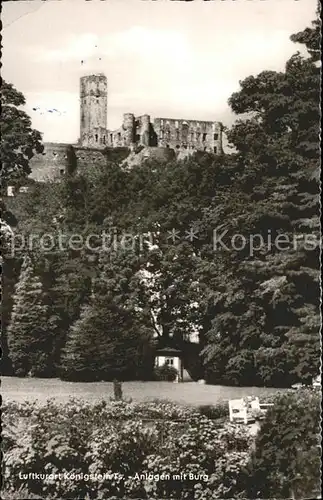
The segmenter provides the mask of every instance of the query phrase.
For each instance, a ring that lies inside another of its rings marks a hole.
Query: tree
[[[2,104],[1,139],[0,155],[2,166],[2,174],[3,184],[7,186],[9,182],[16,182],[27,177],[31,172],[29,162],[35,153],[43,153],[43,148],[41,141],[41,134],[36,130],[32,129],[31,125],[31,121],[27,114],[18,107],[25,105],[25,99],[22,93],[16,90],[12,84],[2,81],[1,104]]]
[[[53,364],[53,341],[47,306],[43,302],[43,293],[42,284],[39,279],[34,270],[34,266],[30,257],[27,254],[22,265],[19,280],[16,286],[13,302],[14,303],[10,322],[7,333],[8,339],[9,354],[15,374],[19,376],[24,376],[28,374],[35,376],[52,376]]]
[[[29,162],[35,153],[40,153],[44,150],[41,141],[41,133],[31,128],[31,121],[27,114],[18,107],[25,105],[25,99],[22,93],[16,90],[12,84],[2,81],[1,92],[1,103],[2,107],[1,124],[1,135],[0,156],[2,167],[1,177],[2,185],[4,192],[9,184],[18,184],[25,181],[31,172]],[[3,260],[3,286],[4,320],[2,333],[1,333],[3,345],[3,356],[2,361],[5,372],[11,371],[8,366],[7,353],[7,348],[6,329],[11,311],[11,292],[13,287],[12,274],[12,270],[20,266],[19,259],[7,256],[8,250],[12,250],[8,241],[2,240],[4,245]],[[7,202],[1,201],[1,236],[3,236],[3,222],[9,224],[12,234],[12,227],[18,224],[17,218],[12,212]]]
[[[135,276],[136,262],[132,255],[120,254],[115,253],[112,257],[111,263],[104,255],[100,264],[100,273],[97,279],[93,281],[93,293],[89,303],[83,307],[80,317],[72,326],[68,332],[65,345],[62,350],[60,370],[62,378],[72,380],[82,380],[87,381],[116,379],[120,380],[146,378],[152,370],[150,347],[152,333],[138,298],[140,285]]]
[[[316,63],[316,53],[319,42],[318,21],[312,27],[292,37],[292,41],[303,42],[312,50],[310,57],[301,57],[298,52],[288,61],[284,72],[264,71],[255,77],[251,76],[240,82],[241,90],[230,97],[230,105],[237,114],[248,114],[248,118],[238,120],[227,135],[237,151],[238,175],[231,189],[230,203],[223,204],[222,217],[224,221],[222,228],[227,230],[228,241],[238,233],[244,237],[247,243],[241,251],[229,250],[227,259],[219,257],[218,269],[223,269],[222,284],[214,278],[214,289],[223,291],[213,304],[214,319],[213,328],[206,334],[207,342],[203,356],[210,380],[220,379],[240,383],[247,380],[272,385],[288,385],[296,381],[309,382],[319,369],[319,225],[319,190],[317,173],[319,166],[319,109],[320,71]],[[219,205],[209,209],[208,218],[218,222]],[[250,249],[250,236],[256,236],[264,243],[257,248]],[[285,247],[275,244],[276,238],[285,239]],[[232,204],[232,194],[240,198]]]

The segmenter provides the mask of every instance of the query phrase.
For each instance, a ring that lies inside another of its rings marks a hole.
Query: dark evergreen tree
[[[13,308],[10,322],[7,333],[8,339],[9,354],[15,374],[19,376],[24,376],[28,374],[32,376],[51,376],[53,373],[53,336],[49,322],[48,309],[43,300],[44,298],[42,284],[39,278],[35,273],[32,261],[29,256],[25,256],[21,269],[19,281],[16,286],[15,293],[13,300]]]
[[[89,304],[83,307],[80,317],[72,326],[67,335],[65,346],[62,351],[60,370],[62,378],[70,380],[121,380],[146,378],[152,370],[150,349],[152,333],[139,300],[140,284],[135,275],[136,271],[136,259],[131,255],[125,255],[121,253],[103,257],[100,264],[100,274],[97,279],[93,281],[93,292]]]
[[[312,53],[308,58],[296,54],[288,61],[284,72],[265,71],[256,77],[249,77],[241,83],[241,89],[230,98],[231,107],[237,114],[248,113],[250,118],[239,120],[227,135],[237,150],[237,158],[241,171],[235,182],[236,192],[232,189],[227,212],[222,211],[224,223],[221,227],[228,230],[227,241],[239,232],[250,242],[250,235],[261,235],[265,245],[251,252],[248,243],[241,252],[229,251],[230,264],[218,255],[218,260],[222,261],[223,275],[222,285],[214,276],[214,289],[222,292],[222,296],[216,298],[213,327],[207,335],[207,345],[203,354],[209,380],[242,383],[248,380],[268,385],[289,385],[296,381],[308,382],[318,373],[320,354],[319,325],[319,190],[317,173],[319,165],[319,116],[320,70]],[[309,44],[316,54],[319,44],[318,21],[312,28],[291,38],[295,41]],[[219,222],[219,206],[209,210],[209,219]],[[232,203],[232,195],[239,195],[238,203]],[[281,237],[280,244],[275,243],[276,237]]]

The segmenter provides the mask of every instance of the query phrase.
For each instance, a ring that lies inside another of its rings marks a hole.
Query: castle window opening
[[[178,145],[176,145],[176,149],[180,149],[180,146]]]
[[[216,132],[214,135],[214,140],[218,140],[219,136],[218,132],[217,134]]]
[[[191,132],[191,141],[194,141],[194,134],[195,133]]]
[[[202,137],[203,142],[205,142],[207,138],[207,134],[205,133],[203,133],[203,139]]]
[[[214,147],[213,150],[216,155],[217,152],[217,147]]]
[[[112,144],[113,141],[113,134],[110,134],[110,140]]]
[[[103,139],[103,143],[106,144],[106,137],[104,134]]]
[[[200,132],[197,132],[196,135],[196,140],[199,141],[200,137]]]
[[[98,142],[98,134],[95,134],[95,142]]]
[[[120,142],[121,138],[121,134],[120,131],[117,135],[117,138]]]
[[[64,169],[60,169],[59,172],[61,176],[63,176],[65,172],[64,173]]]

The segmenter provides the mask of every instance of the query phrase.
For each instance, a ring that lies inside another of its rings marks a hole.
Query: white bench
[[[235,420],[240,421],[241,421],[246,424],[248,423],[248,417],[247,406],[243,398],[240,399],[230,400],[229,403],[229,416],[230,422],[234,422]]]
[[[259,412],[259,415],[264,415],[267,411],[269,407],[274,405],[271,403],[260,403],[259,398],[257,397],[248,397],[244,398],[232,400],[229,401],[229,416],[230,422],[238,421],[242,422],[246,424],[250,421],[253,421],[255,418],[255,413]]]

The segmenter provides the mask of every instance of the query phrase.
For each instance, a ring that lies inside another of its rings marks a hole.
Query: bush
[[[24,489],[20,489],[19,491],[15,491],[15,492],[12,491],[7,493],[6,491],[2,491],[2,500],[23,500],[21,499],[28,500],[44,500],[39,496],[31,493],[30,494],[28,490]],[[46,499],[50,500],[50,498]]]
[[[155,368],[154,373],[155,379],[159,381],[167,381],[171,382],[175,380],[178,374],[178,373],[177,369],[171,366],[167,365],[163,365],[163,366]]]
[[[257,437],[250,464],[250,486],[247,495],[252,498],[266,498],[270,497],[279,498],[315,498],[320,491],[320,459],[321,455],[320,442],[320,393],[310,390],[301,390],[296,392],[278,396],[275,400],[274,406],[268,410]]]
[[[158,451],[147,457],[144,463],[146,473],[159,476],[164,475],[165,479],[149,483],[146,488],[150,499],[170,498],[203,500],[211,499],[237,498],[244,492],[246,477],[244,466],[248,463],[249,455],[250,438],[244,429],[237,430],[235,426],[227,424],[220,429],[215,423],[205,417],[200,416],[189,421],[186,429],[179,434],[174,433],[173,425],[168,426],[164,445],[159,447]],[[175,477],[180,474],[180,478]]]
[[[200,500],[239,497],[240,491],[244,489],[245,477],[244,467],[249,457],[250,438],[245,432],[229,424],[220,427],[209,419],[198,414],[196,410],[167,402],[154,402],[135,404],[128,404],[124,402],[88,404],[73,399],[67,404],[57,404],[49,400],[46,405],[8,403],[3,410],[4,494],[9,498],[16,498],[18,491],[24,490],[24,498],[47,498],[74,499],[139,498],[143,500],[164,498],[193,499]],[[58,481],[47,477],[39,481],[19,476],[19,472],[24,473],[39,471],[47,474],[70,473],[76,474],[74,478],[64,477]],[[160,481],[143,479],[140,475],[161,474],[166,471],[170,477]],[[87,480],[85,474],[110,474],[110,480]],[[174,479],[174,474],[187,474],[186,479]]]
[[[274,404],[268,411],[255,440],[249,435],[246,427],[214,420],[225,416],[226,404],[202,407],[198,410],[165,401],[155,401],[146,403],[104,402],[89,404],[73,398],[66,404],[49,401],[41,407],[38,403],[6,403],[3,408],[3,430],[4,498],[30,498],[102,500],[116,498],[139,498],[143,500],[165,498],[201,500],[215,500],[231,498],[304,498],[317,496],[320,485],[320,393],[309,389],[271,397]],[[79,474],[81,479],[65,477],[58,481],[48,478],[37,481],[18,475],[36,471],[52,474],[60,472]],[[109,481],[87,480],[85,474],[110,473]],[[163,475],[158,481],[144,478]],[[20,490],[25,493],[18,497]]]
[[[215,405],[202,405],[198,408],[200,413],[205,416],[211,419],[216,419],[225,418],[229,416],[229,413],[228,402],[222,402]]]

